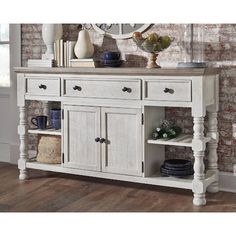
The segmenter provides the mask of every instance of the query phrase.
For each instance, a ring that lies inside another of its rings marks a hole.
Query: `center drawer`
[[[69,96],[89,98],[93,98],[128,99],[133,99],[137,100],[141,99],[141,80],[120,80],[112,79],[108,80],[98,79],[85,79],[63,78],[63,96]]]

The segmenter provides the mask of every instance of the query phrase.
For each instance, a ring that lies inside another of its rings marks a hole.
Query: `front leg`
[[[28,128],[26,107],[22,106],[19,108],[20,112],[20,121],[18,127],[18,132],[20,139],[20,157],[18,161],[18,167],[20,171],[19,178],[20,180],[24,180],[28,178],[28,176],[26,168],[26,161],[28,158]]]
[[[219,136],[218,132],[217,123],[218,125],[217,118],[217,112],[214,112],[208,111],[208,135],[211,139],[209,143],[208,144],[208,170],[214,172],[216,176],[216,181],[211,184],[211,185],[207,187],[207,191],[210,192],[218,192],[219,190],[219,179],[218,160],[217,149]]]
[[[203,162],[204,156],[205,147],[204,134],[204,117],[194,117],[194,125],[193,130],[194,128],[194,134],[192,143],[192,147],[194,155],[194,172],[193,189],[194,195],[193,204],[198,206],[206,204],[206,200],[205,196],[206,188],[204,184],[205,175],[204,170],[205,172],[204,160]]]

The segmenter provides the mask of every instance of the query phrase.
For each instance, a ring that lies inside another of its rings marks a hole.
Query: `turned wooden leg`
[[[218,143],[218,130],[217,123],[218,125],[217,118],[217,112],[208,112],[208,136],[211,137],[211,141],[208,144],[208,169],[209,171],[213,171],[216,175],[216,177],[217,181],[212,183],[211,185],[207,187],[207,191],[210,192],[218,192],[219,190],[219,180],[218,161],[217,149]]]
[[[203,162],[204,156],[205,147],[204,136],[204,117],[194,117],[194,128],[193,126],[194,131],[193,142],[192,140],[194,159],[194,172],[193,189],[194,195],[193,204],[198,206],[207,204],[206,203],[205,195],[206,189],[204,183],[205,176],[204,169],[205,171],[204,160]]]
[[[18,167],[20,171],[19,178],[20,180],[24,180],[28,178],[26,167],[26,161],[28,158],[28,130],[27,115],[26,108],[27,107],[23,106],[19,108],[20,112],[20,119],[18,127],[18,132],[20,140],[20,157],[18,161]]]

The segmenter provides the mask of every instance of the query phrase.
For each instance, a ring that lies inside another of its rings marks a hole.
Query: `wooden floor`
[[[188,190],[175,189],[122,182],[92,178],[30,170],[30,175],[31,179],[23,182],[18,181],[18,171],[17,166],[3,163],[0,163],[0,212],[193,212],[230,212],[228,211],[236,212],[236,193],[220,192],[216,194],[207,194],[208,202],[206,206],[198,207],[192,205],[192,192]]]

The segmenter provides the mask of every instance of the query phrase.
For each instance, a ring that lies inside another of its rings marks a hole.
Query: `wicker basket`
[[[61,163],[61,138],[60,136],[48,135],[39,135],[38,140],[38,146],[37,161],[42,163],[59,164]]]

